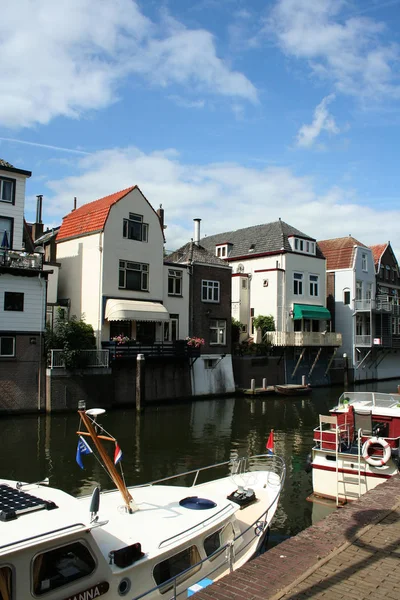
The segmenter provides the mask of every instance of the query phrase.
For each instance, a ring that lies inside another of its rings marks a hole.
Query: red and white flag
[[[274,454],[274,431],[272,428],[266,444],[266,447],[268,454]]]
[[[122,458],[122,452],[118,444],[118,442],[116,442],[115,444],[114,461],[115,466]]]

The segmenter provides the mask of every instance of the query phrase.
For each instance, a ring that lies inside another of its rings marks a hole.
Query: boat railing
[[[269,505],[261,515],[245,529],[205,558],[192,565],[174,577],[132,598],[132,600],[140,600],[158,591],[164,594],[170,586],[173,596],[164,596],[169,600],[176,600],[182,596],[187,597],[187,588],[177,593],[177,588],[181,580],[189,577],[191,572],[199,571],[204,563],[214,564],[213,570],[207,570],[207,577],[212,578],[213,574],[220,570],[223,566],[228,566],[232,573],[234,561],[253,541],[251,538],[247,544],[242,545],[239,549],[235,550],[235,542],[243,538],[249,530],[254,529],[255,535],[260,536],[264,533],[268,525],[268,516],[269,512],[278,500],[285,480],[286,472],[286,467],[282,458],[278,456],[261,454],[262,455],[254,455],[248,458],[241,458],[235,459],[193,471],[190,471],[182,475],[193,474],[209,468],[217,467],[232,464],[238,465],[238,469],[235,474],[243,473],[242,470],[247,463],[251,469],[251,464],[260,463],[266,459],[270,462],[273,467],[273,472],[279,476],[279,482],[276,486],[275,493]],[[174,476],[152,482],[150,485],[164,481],[170,481]],[[202,526],[206,520],[194,527]],[[218,556],[222,557],[220,561],[215,561]],[[225,506],[220,512],[227,509]],[[159,547],[167,541],[166,539]],[[182,533],[186,533],[190,530],[188,530]]]

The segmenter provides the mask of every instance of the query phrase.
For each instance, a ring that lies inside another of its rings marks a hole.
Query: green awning
[[[331,315],[328,309],[322,306],[308,305],[294,304],[293,317],[294,320],[305,319],[327,320],[331,320]]]

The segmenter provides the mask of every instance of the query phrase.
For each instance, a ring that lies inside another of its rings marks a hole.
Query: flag
[[[115,446],[114,459],[114,464],[116,465],[122,458],[122,452],[117,442],[116,442]]]
[[[92,450],[86,441],[82,436],[79,436],[76,455],[76,460],[81,469],[85,468],[84,467],[83,465],[81,456],[87,454],[89,454],[93,452]]]
[[[4,230],[1,246],[1,248],[5,249],[9,249],[9,243],[7,230]]]
[[[270,455],[274,454],[274,431],[275,430],[271,429],[266,446],[267,451]]]

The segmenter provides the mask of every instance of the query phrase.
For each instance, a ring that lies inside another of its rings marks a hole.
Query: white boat
[[[112,600],[124,598],[131,600],[185,598],[245,563],[260,549],[275,512],[285,477],[285,466],[280,457],[263,455],[229,461],[139,486],[127,487],[103,444],[107,440],[112,441],[118,454],[119,448],[115,439],[107,433],[97,421],[103,410],[94,409],[79,412],[85,431],[77,431],[81,438],[95,446],[117,489],[103,492],[96,488],[91,497],[74,497],[43,482],[29,484],[0,479],[0,600],[27,600],[31,598],[47,600],[90,600],[101,597]],[[219,471],[220,476],[210,481],[200,482],[213,469]],[[192,484],[183,484],[189,477]]]
[[[365,493],[399,472],[400,412],[400,395],[374,392],[347,392],[341,395],[337,406],[330,410],[327,416],[320,415],[319,426],[314,429],[314,443],[311,463],[313,487],[313,499],[332,499],[338,505],[358,498]]]

